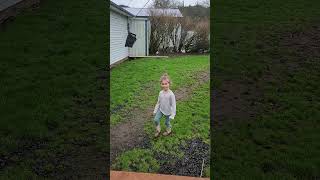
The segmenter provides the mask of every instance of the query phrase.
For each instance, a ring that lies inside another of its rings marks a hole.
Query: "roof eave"
[[[118,10],[118,12],[124,14],[122,15],[126,15],[130,17],[133,17],[134,15],[120,6],[111,1],[110,2],[110,8],[116,11]]]

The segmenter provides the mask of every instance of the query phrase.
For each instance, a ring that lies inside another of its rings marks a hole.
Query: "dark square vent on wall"
[[[130,32],[127,37],[125,45],[125,47],[132,47],[134,43],[136,40],[136,34],[134,34]]]

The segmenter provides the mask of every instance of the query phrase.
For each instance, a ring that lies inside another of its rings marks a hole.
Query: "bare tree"
[[[197,4],[204,7],[210,7],[210,0],[200,0],[202,1],[197,1]]]
[[[155,7],[153,8],[167,8],[171,6],[171,0],[154,0],[153,6]]]
[[[180,1],[176,0],[154,0],[153,4],[151,5],[155,8],[178,8],[178,7],[183,5],[184,4]]]
[[[184,48],[185,45],[188,44],[188,41],[191,40],[188,36],[189,32],[193,30],[194,28],[194,23],[192,18],[190,17],[182,17],[184,18],[180,18],[179,20],[181,27],[180,36],[180,40],[179,42],[177,51],[180,52],[181,52],[182,48]]]
[[[209,19],[207,18],[200,18],[195,25],[193,40],[192,45],[190,48],[190,51],[194,51],[195,52],[200,50],[204,51],[209,49],[209,42],[210,26]]]
[[[181,27],[180,18],[176,17],[169,17],[168,20],[168,34],[172,43],[173,47],[173,52],[178,52],[179,43],[180,41],[181,31]]]
[[[187,52],[192,51],[197,51],[200,49],[204,50],[209,49],[209,18],[200,17],[192,17],[188,16],[180,18],[173,16],[175,15],[165,14],[169,12],[162,9],[152,9],[151,7],[150,12],[151,31],[150,38],[150,42],[149,53],[154,54],[160,50],[165,53],[172,52],[181,52],[184,48]],[[155,0],[153,6],[154,7],[160,7],[165,8],[170,7],[175,5],[174,2],[179,2],[174,0]],[[174,48],[171,50],[171,42]]]
[[[204,6],[206,7],[210,7],[210,0],[205,0],[203,3]]]
[[[161,49],[163,51],[167,53],[171,51],[170,44],[171,43],[172,43],[174,52],[178,51],[179,41],[180,40],[179,36],[180,24],[178,19],[176,16],[175,18],[173,14],[168,14],[169,12],[159,10],[150,9],[149,13],[150,13],[149,19],[150,19],[151,26],[150,43],[150,47],[149,51],[153,54],[157,52],[157,51]]]
[[[158,50],[159,49],[161,44],[164,42],[166,34],[166,27],[162,24],[165,24],[165,16],[161,15],[155,15],[154,12],[150,11],[150,15],[149,17],[151,25],[150,43],[149,50],[151,54],[155,54]]]

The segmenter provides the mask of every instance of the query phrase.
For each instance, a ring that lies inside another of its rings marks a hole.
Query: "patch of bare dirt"
[[[257,115],[270,110],[274,111],[279,110],[280,106],[273,101],[265,98],[264,93],[264,88],[266,84],[271,84],[278,87],[279,94],[280,93],[282,86],[286,81],[294,76],[294,74],[302,70],[313,70],[319,65],[320,57],[320,25],[313,25],[301,31],[289,31],[281,34],[279,41],[274,49],[274,43],[269,41],[268,36],[264,35],[260,35],[256,47],[260,57],[267,56],[270,61],[262,62],[266,66],[265,70],[259,78],[253,78],[249,77],[246,79],[236,79],[223,81],[221,87],[213,89],[213,105],[212,109],[214,117],[213,127],[220,127],[224,121],[235,120],[255,119]],[[263,109],[262,104],[268,105],[268,109]],[[218,78],[223,75],[216,74]]]
[[[254,81],[247,82],[243,80],[231,80],[227,81],[224,81],[220,88],[214,88],[213,93],[213,100],[214,104],[212,108],[213,108],[214,120],[214,126],[220,126],[223,121],[228,120],[239,120],[248,119],[254,117],[259,111],[258,107],[257,105],[261,102],[260,97],[262,96],[262,92],[260,91],[258,86],[254,85]]]
[[[149,147],[149,140],[147,136],[144,131],[144,125],[147,121],[151,121],[153,116],[152,113],[154,107],[149,107],[145,109],[134,108],[130,111],[125,118],[122,123],[116,125],[110,128],[110,145],[111,143],[110,152],[110,159],[111,165],[115,158],[123,152],[131,149],[139,147],[141,148],[145,148]],[[209,81],[210,77],[209,70],[201,72],[194,75],[194,77],[198,81],[190,87],[184,87],[179,89],[174,92],[176,97],[176,101],[180,101],[185,99],[189,97],[193,90],[193,89],[206,82]]]
[[[288,33],[284,34],[280,42],[280,48],[285,50],[286,49],[288,50],[288,54],[295,58],[288,58],[282,57],[280,63],[284,63],[289,71],[294,71],[298,70],[303,67],[308,67],[308,65],[313,65],[320,61],[320,25],[313,25],[302,31],[286,32]]]

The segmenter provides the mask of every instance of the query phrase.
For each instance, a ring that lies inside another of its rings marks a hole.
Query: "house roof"
[[[179,9],[168,8],[164,9],[145,8],[144,8],[123,8],[135,16],[140,17],[149,17],[153,12],[156,15],[164,15],[176,17],[183,17]]]
[[[4,10],[20,2],[21,1],[23,0],[0,0],[0,11]]]
[[[115,3],[111,1],[110,2],[110,9],[112,9],[118,12],[127,16],[131,16],[130,17],[134,16],[134,15],[125,9]]]

